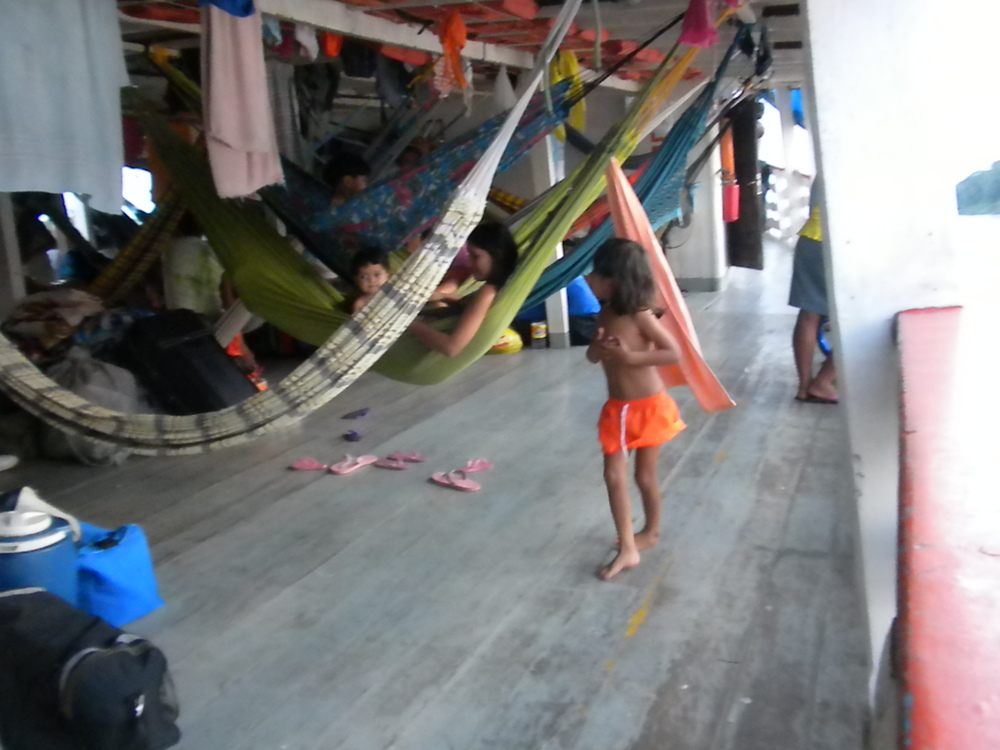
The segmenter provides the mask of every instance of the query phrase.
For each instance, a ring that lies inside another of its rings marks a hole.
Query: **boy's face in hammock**
[[[379,264],[371,264],[360,267],[355,280],[358,287],[363,295],[372,295],[378,291],[389,279],[389,272],[385,267]]]

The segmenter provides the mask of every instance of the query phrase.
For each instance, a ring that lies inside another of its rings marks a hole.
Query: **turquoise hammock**
[[[680,214],[681,196],[685,181],[687,161],[691,150],[704,135],[705,127],[719,84],[744,36],[749,34],[749,27],[743,27],[737,34],[723,58],[712,80],[672,127],[648,167],[637,181],[634,188],[655,231]],[[588,271],[597,248],[613,235],[614,229],[610,216],[567,255],[548,266],[524,303],[522,312],[532,309]]]

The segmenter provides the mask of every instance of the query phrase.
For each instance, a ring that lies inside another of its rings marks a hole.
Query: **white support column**
[[[893,337],[893,316],[903,309],[960,304],[954,232],[960,226],[956,203],[956,183],[975,169],[985,169],[996,157],[996,112],[998,99],[994,34],[1000,22],[1000,5],[992,0],[961,0],[945,5],[936,0],[806,0],[806,13],[819,169],[826,183],[825,250],[835,329],[835,345],[842,410],[847,418],[857,500],[861,559],[873,664],[877,664],[896,609],[899,375]]]
[[[24,297],[26,292],[18,242],[17,240],[12,202],[9,193],[0,192],[0,319],[11,312],[17,301]]]
[[[534,146],[529,154],[534,194],[539,194],[565,177],[565,165],[564,144],[550,134]],[[561,289],[545,301],[549,346],[558,349],[569,348],[570,344],[567,295],[565,289]],[[559,243],[550,262],[563,257],[562,244]]]
[[[680,287],[685,291],[702,292],[720,291],[723,287],[728,269],[726,254],[725,226],[722,215],[721,190],[721,162],[717,146],[705,165],[695,178],[694,203],[690,227],[685,230],[679,229],[667,235],[668,240],[678,242],[678,247],[665,247],[666,256]],[[714,129],[694,150],[696,154],[718,131]]]
[[[775,88],[775,103],[779,113],[785,157],[784,167],[781,173],[774,175],[776,196],[779,214],[779,234],[781,239],[786,241],[791,239],[801,226],[800,211],[796,210],[799,190],[797,175],[793,171],[795,166],[794,147],[793,143],[795,123],[791,102],[791,87],[784,85],[780,85]]]

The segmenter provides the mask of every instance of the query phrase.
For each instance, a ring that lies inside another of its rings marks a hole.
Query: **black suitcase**
[[[215,411],[240,403],[256,393],[257,389],[220,345],[196,313],[185,309],[175,309],[138,320],[127,329],[118,350],[118,360],[126,369],[130,369],[169,414],[188,415]]]
[[[163,750],[176,744],[181,737],[176,722],[180,710],[164,654],[148,641],[126,633],[38,588],[0,593],[0,745],[9,750]]]

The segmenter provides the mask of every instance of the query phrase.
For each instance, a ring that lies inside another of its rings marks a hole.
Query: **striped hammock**
[[[133,452],[152,455],[197,452],[246,442],[263,433],[290,424],[329,401],[377,361],[413,320],[482,216],[488,189],[504,150],[548,64],[569,27],[581,0],[567,0],[552,28],[523,95],[482,158],[459,186],[447,211],[434,228],[429,240],[358,314],[341,326],[319,350],[282,382],[236,406],[217,412],[193,416],[127,415],[99,408],[55,384],[26,360],[9,341],[0,336],[0,385],[18,404],[60,428],[128,448]]]

